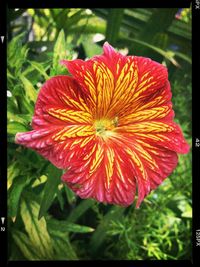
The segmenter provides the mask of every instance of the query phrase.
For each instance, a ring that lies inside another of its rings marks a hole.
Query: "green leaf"
[[[63,72],[63,71],[67,71],[65,70],[67,69],[60,64],[60,60],[65,59],[66,57],[66,48],[65,35],[63,30],[61,30],[59,34],[56,42],[54,47],[53,60],[53,65],[52,67],[50,76],[60,74],[64,73]]]
[[[17,176],[14,180],[11,187],[10,188],[8,192],[8,212],[10,217],[16,217],[19,205],[21,194],[24,188],[28,183],[28,180],[23,176]]]
[[[17,161],[12,162],[10,165],[9,165],[7,170],[8,184],[8,190],[12,184],[12,183],[14,179],[14,178],[18,176],[20,172],[19,165]]]
[[[7,113],[7,117],[9,121],[18,122],[21,124],[26,124],[30,122],[31,122],[32,116],[29,114],[13,114],[12,112],[8,111]]]
[[[190,57],[182,53],[178,52],[175,51],[174,54],[178,57],[184,60],[190,64],[192,64],[192,61]]]
[[[170,50],[166,51],[162,49],[143,41],[138,40],[140,39],[130,38],[121,38],[121,40],[124,40],[126,42],[135,43],[133,42],[140,44],[145,47],[147,47],[151,49],[161,55],[167,59],[174,65],[177,67],[178,66],[180,66],[176,60],[174,59],[173,54],[174,53],[170,53]]]
[[[19,105],[19,101],[21,101],[20,104],[22,104],[26,111],[24,112],[29,112],[30,114],[30,116],[32,116],[34,112],[34,103],[29,101],[28,99],[23,96],[19,98],[21,99],[18,101],[18,105]]]
[[[61,222],[61,226],[63,226],[63,232],[64,230],[68,232],[81,233],[90,233],[94,231],[94,228],[86,226],[84,226],[76,224],[70,223],[66,223],[65,221]],[[60,224],[60,221],[59,222]]]
[[[46,72],[44,68],[41,63],[40,63],[33,61],[29,61],[29,62],[38,72],[44,76],[45,80],[48,80],[49,78],[49,77]]]
[[[82,43],[87,57],[90,58],[94,56],[102,53],[102,47],[101,47],[98,45],[94,43],[93,42],[91,37],[90,39],[87,35],[85,38],[84,36]]]
[[[36,102],[37,94],[36,90],[32,84],[25,76],[21,75],[20,74],[20,79],[22,82],[24,86],[26,96],[29,100],[34,102],[34,103]]]
[[[13,232],[15,232],[15,228],[13,228],[10,232],[9,230],[8,239],[8,252],[9,250],[8,257],[8,261],[22,260],[26,260],[27,259],[21,251],[21,250],[15,241],[13,237]],[[17,240],[18,238],[18,234],[16,234],[17,236]],[[26,242],[23,242],[23,246],[24,244]],[[16,231],[18,231],[17,228]]]
[[[41,260],[40,255],[31,242],[27,235],[20,231],[15,229],[15,230],[12,231],[12,235],[14,240],[16,244],[19,248],[23,255],[24,255],[26,259],[31,260]]]
[[[185,200],[181,200],[178,205],[178,207],[182,212],[181,216],[184,217],[188,218],[192,218],[192,209],[190,204]]]
[[[55,259],[60,260],[78,260],[78,258],[75,252],[75,251],[70,243],[70,241],[65,237],[56,237],[58,236],[54,237],[54,241],[53,246],[54,244],[54,249],[56,250]]]
[[[60,205],[61,210],[65,209],[64,208],[64,201],[62,193],[62,188],[60,189],[58,188],[56,192],[58,200],[58,201]]]
[[[158,9],[153,10],[152,14],[148,21],[145,25],[140,32],[138,36],[138,39],[143,40],[143,41],[152,43],[152,37],[156,34],[161,33],[167,30],[168,28],[172,23],[178,10],[177,8],[171,9],[173,8],[167,8],[166,7],[165,12],[162,13],[162,17],[161,15],[159,7]],[[159,24],[158,22],[159,20]]]
[[[70,205],[76,201],[76,196],[74,192],[65,184],[64,183],[64,188],[68,202]]]
[[[49,228],[49,232],[52,238],[53,242],[53,247],[55,251],[54,258],[54,259],[63,260],[77,260],[78,258],[74,249],[69,239],[68,234],[64,233],[65,232],[60,232],[60,230],[56,229]]]
[[[68,222],[73,222],[77,221],[77,219],[83,215],[90,207],[94,205],[95,201],[90,199],[86,199],[88,200],[83,200],[70,214],[67,219]]]
[[[7,133],[11,135],[16,135],[16,133],[20,132],[24,132],[28,131],[28,127],[27,127],[24,125],[18,122],[9,122],[7,126]]]
[[[107,19],[106,37],[106,40],[112,44],[116,44],[114,43],[116,42],[118,37],[121,24],[123,16],[124,10],[125,9],[121,9],[113,8],[114,9],[109,9],[109,13]]]
[[[102,244],[106,237],[106,231],[108,227],[110,222],[119,218],[121,217],[119,216],[123,216],[124,208],[123,208],[115,206],[110,209],[110,210],[104,217],[101,223],[100,223],[92,236],[91,240],[90,241],[90,245],[92,253],[96,254],[99,248]]]
[[[56,220],[51,218],[47,222],[48,228],[55,229],[55,230],[58,229],[62,232],[66,232],[83,233],[90,233],[94,231],[94,229],[90,227],[86,226],[78,225],[79,224],[70,223],[67,221]]]
[[[49,260],[53,258],[53,249],[51,241],[46,225],[46,221],[44,217],[39,220],[38,221],[39,205],[38,203],[27,198],[23,198],[21,204],[21,216],[24,223],[25,229],[27,233],[31,243],[32,247],[33,247],[37,250],[38,254],[40,257],[40,259],[49,259]]]
[[[62,171],[50,164],[47,170],[47,174],[46,174],[48,178],[44,189],[43,196],[40,208],[39,215],[39,219],[43,216],[44,216],[47,211],[51,205],[54,199],[55,194],[57,191],[58,186],[61,181],[61,179]]]
[[[18,35],[12,39],[10,43],[8,45],[8,56],[7,60],[8,64],[8,67],[14,70],[15,77],[21,74],[21,69],[23,64],[25,63],[28,51],[28,50],[25,44],[23,47],[22,40],[24,36],[24,33]]]

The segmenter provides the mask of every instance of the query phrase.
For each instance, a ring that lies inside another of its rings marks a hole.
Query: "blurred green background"
[[[191,185],[191,153],[179,156],[179,164],[172,174],[157,190],[153,191],[144,201],[139,209],[135,209],[135,203],[127,208],[101,204],[93,200],[82,200],[73,194],[59,179],[63,173],[33,151],[14,144],[14,137],[17,132],[30,130],[30,124],[39,88],[49,77],[59,74],[68,74],[66,69],[59,65],[59,59],[89,58],[94,55],[102,53],[102,45],[105,40],[124,54],[137,55],[149,57],[167,66],[169,71],[169,78],[173,95],[173,107],[176,114],[175,121],[181,125],[186,139],[191,146],[191,9],[91,9],[77,9],[9,9],[7,15],[7,36],[8,40],[7,53],[7,80],[8,84],[7,95],[8,141],[8,217],[9,221],[8,244],[9,260],[56,260],[101,259],[156,260],[168,260],[191,259],[192,249],[191,234],[192,212]]]

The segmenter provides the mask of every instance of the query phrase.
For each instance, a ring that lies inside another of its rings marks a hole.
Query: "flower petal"
[[[174,113],[172,109],[170,85],[168,79],[167,69],[162,65],[147,58],[132,56],[123,56],[107,43],[104,43],[103,54],[86,61],[77,59],[72,61],[63,60],[62,64],[66,65],[73,77],[59,76],[52,78],[45,83],[39,94],[32,123],[33,131],[26,133],[17,133],[16,142],[35,150],[49,160],[59,168],[68,169],[62,178],[69,186],[75,192],[82,198],[93,198],[101,202],[126,206],[130,205],[133,201],[137,189],[138,197],[136,207],[139,207],[145,196],[158,186],[173,171],[177,164],[177,153],[187,153],[189,148],[178,125],[173,122]]]
[[[176,152],[157,146],[152,145],[146,140],[142,143],[126,134],[122,135],[116,135],[115,137],[111,137],[116,144],[126,153],[125,160],[126,164],[130,164],[133,175],[128,177],[130,178],[137,188],[138,194],[138,198],[137,202],[136,207],[139,207],[145,196],[149,194],[151,190],[156,188],[160,183],[172,173],[177,164],[177,156]]]
[[[164,86],[167,81],[167,69],[162,65],[147,58],[130,56],[125,56],[115,51],[108,43],[104,43],[104,51],[103,55],[93,57],[92,59],[86,61],[80,60],[74,60],[70,61],[64,60],[61,63],[65,65],[74,77],[79,83],[85,92],[89,93],[90,105],[96,115],[96,118],[118,116],[124,113],[126,109],[133,106],[135,101],[149,96]]]
[[[189,146],[185,140],[182,132],[180,128],[176,123],[167,121],[163,122],[159,121],[146,121],[144,122],[140,122],[119,127],[116,130],[116,132],[121,133],[127,133],[134,139],[148,142],[157,146],[166,148],[167,149],[174,151],[178,153],[182,153],[184,154],[189,152]]]
[[[157,90],[148,97],[140,98],[136,100],[135,100],[134,104],[124,111],[124,113],[120,115],[119,125],[124,125],[137,122],[140,122],[152,120],[172,120],[174,117],[174,112],[172,108],[171,97],[171,91],[169,82],[167,82],[163,87]]]
[[[101,139],[96,139],[94,145],[94,146],[87,156],[79,158],[79,160],[64,174],[62,178],[74,192],[82,198],[95,198],[97,201],[126,206],[130,205],[133,201],[135,196],[136,188],[138,192],[138,199],[136,207],[139,207],[145,196],[150,193],[151,190],[154,189],[173,171],[177,164],[177,154],[174,152],[161,147],[154,146],[144,142],[143,144],[133,140],[131,137],[125,134],[110,137],[108,141],[103,143]]]
[[[16,136],[16,143],[24,145],[35,150],[49,160],[55,165],[60,168],[67,168],[70,164],[70,162],[77,159],[81,153],[84,154],[84,146],[88,145],[94,139],[95,130],[92,121],[92,116],[88,108],[85,103],[85,95],[79,90],[79,86],[73,78],[65,76],[57,76],[47,81],[42,87],[37,100],[34,117],[32,123],[33,131],[22,133],[18,133]]]
[[[82,157],[79,162],[68,170],[62,177],[63,181],[65,181],[72,190],[82,198],[93,198],[97,200],[97,201],[126,206],[130,205],[134,200],[136,185],[134,181],[133,170],[130,163],[127,160],[127,155],[122,149],[111,143],[107,144],[98,138],[92,149],[86,157]]]
[[[48,80],[42,87],[39,94],[35,107],[35,112],[33,117],[32,126],[35,129],[39,129],[42,127],[46,126],[50,123],[56,125],[66,125],[66,122],[70,124],[84,124],[88,118],[88,122],[91,122],[92,116],[88,107],[86,103],[86,95],[81,91],[80,87],[77,83],[72,77],[64,76],[57,76]]]

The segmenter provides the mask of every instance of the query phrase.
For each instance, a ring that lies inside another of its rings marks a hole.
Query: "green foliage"
[[[50,75],[53,76],[57,74],[58,74],[62,73],[63,69],[65,70],[66,68],[61,66],[59,61],[66,58],[66,50],[65,35],[63,30],[61,30],[59,34],[56,42],[54,47],[53,58],[53,64],[52,69]]]
[[[24,198],[21,203],[21,216],[27,233],[30,241],[32,245],[32,248],[35,248],[40,259],[52,259],[53,257],[53,250],[50,237],[48,231],[47,232],[46,220],[42,217],[39,221],[38,218],[39,206],[37,202],[33,201],[31,201],[31,203],[29,198]]]
[[[48,178],[43,191],[43,196],[40,207],[39,215],[38,219],[40,219],[47,211],[51,205],[54,199],[54,196],[57,191],[58,186],[60,182],[60,178],[62,173],[63,172],[55,167],[56,166],[50,165],[47,170],[47,176]]]
[[[123,16],[124,9],[119,9],[113,8],[115,9],[110,9],[109,12],[107,24],[106,33],[106,40],[114,45],[118,37],[119,32],[121,23]]]
[[[191,136],[191,10],[185,8],[181,20],[174,19],[177,9],[94,9],[78,9],[48,9],[8,10],[8,36],[9,40],[7,56],[8,106],[8,187],[9,251],[8,255],[10,260],[67,260],[88,259],[171,260],[191,259],[191,235],[192,213],[191,188],[191,153],[179,156],[178,166],[159,188],[152,192],[144,201],[139,209],[135,209],[134,204],[127,208],[101,204],[91,199],[83,200],[77,197],[61,180],[62,172],[32,150],[24,148],[15,144],[14,139],[16,133],[30,130],[35,103],[40,87],[50,76],[68,74],[67,69],[59,64],[60,59],[88,58],[101,53],[103,37],[118,49],[128,49],[129,54],[148,56],[167,66],[173,95],[172,99],[176,122],[180,124],[188,142],[192,145]]]

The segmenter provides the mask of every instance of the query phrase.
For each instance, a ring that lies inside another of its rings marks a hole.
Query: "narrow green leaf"
[[[7,133],[11,135],[16,135],[16,133],[21,132],[26,132],[28,129],[29,128],[24,125],[18,122],[9,122],[7,126]]]
[[[64,200],[62,194],[62,188],[60,191],[59,187],[56,192],[58,200],[58,201],[60,205],[61,210],[65,209],[64,208]]]
[[[13,112],[8,111],[7,113],[7,117],[9,121],[14,122],[18,122],[22,124],[26,124],[30,122],[31,122],[32,116],[29,114],[13,114]]]
[[[124,208],[123,208],[115,206],[110,209],[110,210],[104,217],[101,223],[100,223],[92,236],[91,240],[90,241],[90,246],[93,254],[97,253],[97,252],[99,248],[102,244],[106,237],[106,231],[108,227],[110,222],[113,220],[115,220],[121,216],[122,216],[123,212],[124,212]]]
[[[158,9],[156,9],[152,12],[151,16],[148,21],[142,29],[137,38],[146,42],[152,43],[152,37],[156,34],[160,33],[165,32],[172,23],[178,10],[179,9],[166,8],[164,12],[162,13],[162,17],[161,15],[159,7]]]
[[[7,70],[7,78],[13,79],[14,81],[15,78],[11,73],[8,68]]]
[[[64,188],[68,202],[70,205],[76,201],[76,196],[74,192],[65,184],[64,183]]]
[[[44,191],[39,213],[39,219],[43,216],[44,216],[47,211],[51,205],[54,199],[55,194],[57,191],[58,186],[61,181],[60,179],[62,174],[62,171],[50,164],[47,170],[47,181],[45,185]]]
[[[40,73],[44,76],[45,80],[48,80],[49,78],[49,77],[46,72],[44,68],[41,63],[36,62],[32,61],[29,61],[30,64]]]
[[[8,238],[8,252],[9,250],[8,257],[8,261],[25,260],[27,260],[27,256],[26,258],[23,253],[21,251],[19,247],[16,243],[13,237],[12,232],[14,232],[14,228],[13,230],[9,231]],[[12,239],[11,237],[12,234]]]
[[[110,9],[109,11],[107,23],[106,34],[106,40],[112,44],[116,44],[115,43],[118,37],[121,24],[123,16],[124,10],[125,9],[121,9],[113,8],[114,9]]]
[[[7,60],[9,69],[10,68],[15,69],[15,75],[16,75],[20,74],[22,66],[26,60],[28,50],[26,46],[27,45],[23,46],[22,42],[24,35],[24,33],[18,35],[11,40],[8,45],[8,58]]]
[[[33,102],[29,102],[31,101],[23,96],[22,96],[19,98],[18,105],[20,104],[24,106],[22,107],[25,108],[26,112],[30,112],[28,113],[32,116],[34,112],[34,104]]]
[[[63,221],[59,220],[59,221],[52,218],[47,221],[48,228],[55,229],[55,230],[58,229],[62,232],[66,232],[83,233],[90,233],[94,231],[94,229],[90,227],[86,226],[78,225],[79,224],[70,223],[67,221]]]
[[[83,215],[90,207],[94,205],[95,201],[90,199],[86,199],[88,200],[83,200],[70,214],[67,219],[68,222],[73,222],[77,221],[77,219]]]
[[[19,166],[17,161],[12,162],[10,165],[9,165],[7,170],[8,184],[8,190],[12,184],[14,178],[18,176],[20,172]]]
[[[130,38],[122,38],[120,39],[126,42],[133,43],[134,43],[134,42],[142,45],[142,46],[150,48],[167,59],[174,65],[177,67],[179,66],[179,63],[176,61],[171,53],[168,52],[170,51],[166,51],[162,49],[150,44],[143,41],[138,40],[140,39]]]
[[[54,47],[53,60],[53,67],[51,71],[51,76],[54,75],[61,74],[64,72],[62,71],[67,69],[62,66],[61,67],[60,60],[67,58],[66,57],[66,46],[65,35],[63,30],[61,30],[59,34],[56,42]]]
[[[23,198],[21,204],[21,216],[24,223],[25,229],[29,237],[31,243],[34,248],[37,248],[38,253],[39,253],[44,260],[49,258],[49,260],[53,258],[53,249],[50,237],[48,231],[47,232],[46,222],[45,218],[40,218],[42,219],[38,220],[39,207],[38,203],[29,199]]]
[[[81,233],[90,233],[94,231],[94,228],[86,226],[78,225],[79,224],[67,223],[67,225],[65,221],[63,221],[62,223],[61,221],[61,226],[63,226],[63,232],[64,230],[68,232]]]
[[[21,75],[20,74],[20,79],[22,82],[24,86],[25,92],[27,98],[35,103],[37,97],[37,93],[36,90],[32,84],[25,76]]]
[[[53,245],[55,250],[56,250],[55,256],[54,258],[58,260],[78,260],[78,258],[75,252],[75,251],[70,243],[69,239],[68,239],[65,237],[54,237],[54,241]]]
[[[91,38],[87,38],[89,37],[87,36],[83,38],[83,42],[82,43],[87,57],[90,58],[94,56],[102,53],[102,47],[101,47],[98,45],[92,42]]]
[[[192,61],[190,57],[185,54],[184,54],[180,52],[176,52],[175,50],[174,54],[178,57],[184,60],[190,64],[192,64]]]
[[[54,259],[63,260],[77,260],[78,258],[74,249],[70,241],[67,233],[61,232],[57,229],[61,229],[59,228],[55,229],[49,228],[50,236],[52,237],[53,243],[53,247],[55,251],[54,258]]]
[[[15,229],[15,230],[12,231],[12,235],[14,240],[16,244],[19,248],[22,253],[25,257],[26,259],[31,260],[41,260],[40,255],[37,250],[36,251],[33,245],[27,235],[22,232]]]
[[[19,201],[20,201],[21,194],[24,188],[27,184],[28,181],[27,180],[24,176],[17,176],[14,180],[10,189],[8,192],[8,212],[10,217],[16,217],[19,205]]]

